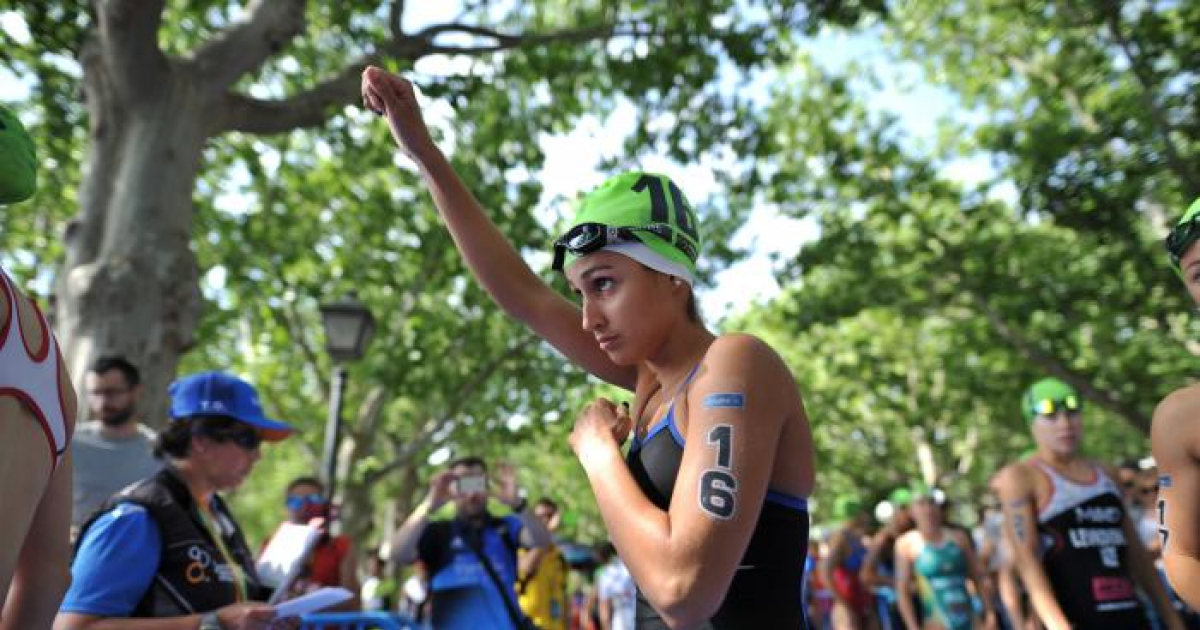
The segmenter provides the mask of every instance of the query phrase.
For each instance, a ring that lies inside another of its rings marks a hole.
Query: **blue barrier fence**
[[[355,613],[316,613],[305,615],[301,618],[301,630],[422,630],[421,626],[409,618],[395,614],[380,612],[359,612]]]

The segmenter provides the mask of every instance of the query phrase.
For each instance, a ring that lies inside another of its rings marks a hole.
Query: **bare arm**
[[[579,308],[555,292],[530,269],[513,246],[488,218],[482,207],[429,136],[411,85],[406,80],[371,66],[363,74],[363,94],[368,106],[386,115],[397,145],[418,165],[442,218],[472,274],[505,312],[525,324],[575,363],[601,379],[632,391],[636,383],[636,368],[615,365],[603,352],[590,334],[582,328]]]
[[[545,553],[544,549],[535,548],[522,551],[519,555],[518,564],[518,578],[521,580],[527,580],[536,572]]]
[[[895,567],[896,571],[894,585],[897,601],[897,606],[908,630],[921,630],[921,625],[913,605],[912,596],[912,585],[913,555],[912,546],[915,541],[914,534],[906,534],[896,542]]]
[[[71,552],[69,534],[72,505],[72,471],[71,452],[68,448],[62,462],[54,472],[36,510],[23,544],[0,622],[0,630],[16,630],[30,628],[48,628],[53,621],[71,580],[69,569]]]
[[[1172,586],[1182,599],[1194,608],[1200,608],[1200,506],[1200,434],[1196,420],[1200,415],[1200,385],[1194,385],[1172,393],[1157,406],[1154,415],[1151,434],[1152,451],[1160,472],[1158,500],[1156,504],[1163,567]]]
[[[845,529],[836,531],[830,538],[828,544],[828,553],[823,556],[818,565],[817,570],[823,582],[835,600],[843,599],[835,587],[834,571],[843,561],[847,552],[848,544]],[[843,601],[844,604],[849,604]]]
[[[1026,618],[1015,569],[1011,562],[1006,562],[1000,568],[997,574],[998,585],[1001,601],[1006,611],[1012,627],[1018,630],[1023,630],[1026,626]]]
[[[600,625],[602,630],[611,630],[612,626],[612,621],[613,609],[611,599],[601,597],[599,601],[599,606]]]
[[[1152,601],[1159,615],[1169,630],[1184,630],[1184,624],[1174,608],[1150,557],[1141,542],[1135,527],[1127,516],[1122,521],[1121,526],[1127,542],[1126,553],[1130,568],[1130,572],[1135,582]]]
[[[801,410],[795,385],[781,360],[760,341],[744,336],[725,336],[714,342],[685,398],[679,400],[676,413],[687,413],[686,444],[669,511],[661,511],[644,496],[629,472],[612,436],[611,426],[617,422],[615,405],[606,399],[592,403],[581,415],[570,438],[589,479],[609,533],[639,587],[670,626],[689,627],[708,619],[725,596],[748,541],[763,502],[774,463],[775,447],[789,409]]]
[[[890,533],[886,528],[873,536],[859,574],[860,579],[864,585],[871,587],[883,586],[888,583],[878,574],[878,566],[882,555],[882,551],[890,541]]]
[[[1032,479],[1022,464],[1013,464],[1001,471],[997,483],[1004,516],[1004,534],[1011,546],[1014,565],[1029,595],[1036,613],[1049,630],[1070,630],[1070,625],[1056,599],[1051,586],[1038,557],[1039,552],[1035,506],[1036,496]]]
[[[995,628],[997,621],[994,605],[995,598],[991,581],[986,578],[980,559],[972,547],[970,537],[964,533],[956,531],[954,535],[963,551],[966,559],[970,577],[974,584],[975,589],[982,601],[985,617],[988,627]]]
[[[450,485],[456,478],[453,472],[444,471],[434,476],[430,483],[430,493],[414,510],[391,537],[391,560],[398,565],[407,565],[417,560],[417,545],[421,536],[429,522],[429,514],[441,508],[450,498]]]

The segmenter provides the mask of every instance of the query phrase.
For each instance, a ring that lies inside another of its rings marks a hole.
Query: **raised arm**
[[[895,570],[894,587],[896,595],[896,603],[907,630],[922,630],[913,602],[912,584],[913,558],[914,554],[913,547],[918,535],[914,531],[900,536],[895,545]]]
[[[1038,556],[1039,552],[1035,503],[1036,498],[1032,478],[1022,464],[1013,464],[1000,472],[997,482],[1004,518],[1004,535],[1009,542],[1016,570],[1027,591],[1036,612],[1048,630],[1070,630],[1070,624],[1058,603]]]
[[[882,555],[883,550],[891,539],[892,533],[889,526],[885,527],[873,536],[869,545],[865,559],[859,573],[859,579],[864,585],[873,588],[887,585],[887,581],[878,573],[878,568]]]
[[[951,530],[964,554],[968,566],[969,576],[974,584],[975,590],[981,600],[984,610],[984,625],[987,630],[995,630],[998,626],[998,618],[994,607],[995,599],[993,587],[990,580],[986,577],[980,557],[974,550],[970,536],[961,531]]]
[[[1151,557],[1143,544],[1135,526],[1127,515],[1122,519],[1121,528],[1126,539],[1126,557],[1128,561],[1131,576],[1138,587],[1150,600],[1155,607],[1160,618],[1168,630],[1183,630],[1185,627],[1181,618],[1173,606]],[[1115,471],[1105,470],[1111,479],[1116,479]]]
[[[590,333],[582,328],[579,308],[558,294],[531,270],[513,246],[488,218],[482,207],[432,140],[422,117],[412,86],[407,80],[375,67],[364,70],[362,86],[364,101],[369,108],[386,116],[393,136],[400,149],[413,160],[420,170],[442,218],[472,274],[505,312],[525,324],[575,363],[605,381],[633,391],[636,381],[635,368],[617,366],[603,353]]]
[[[430,483],[430,493],[413,511],[392,536],[390,543],[391,549],[391,561],[401,566],[413,563],[417,558],[417,546],[422,534],[429,523],[429,515],[442,507],[451,497],[451,485],[457,477],[452,471],[442,471],[433,477]]]
[[[677,417],[687,417],[686,444],[668,512],[658,509],[640,491],[623,460],[610,431],[616,409],[609,400],[597,400],[582,412],[570,439],[588,475],[608,531],[634,579],[654,607],[671,627],[691,627],[708,619],[724,599],[759,514],[774,464],[775,451],[784,420],[790,412],[801,413],[797,389],[782,361],[762,342],[747,336],[725,336],[716,340],[708,351],[695,380],[676,408]]]

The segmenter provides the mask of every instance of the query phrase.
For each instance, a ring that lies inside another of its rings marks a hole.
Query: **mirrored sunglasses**
[[[1068,396],[1060,400],[1048,399],[1042,399],[1034,402],[1033,411],[1036,415],[1045,416],[1053,416],[1061,412],[1065,412],[1069,414],[1075,414],[1080,412],[1082,408],[1082,402],[1077,396]]]

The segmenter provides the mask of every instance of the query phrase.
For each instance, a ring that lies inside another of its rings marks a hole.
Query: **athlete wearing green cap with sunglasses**
[[[0,267],[0,434],[0,505],[4,506],[4,518],[0,519],[0,630],[50,627],[69,582],[69,531],[71,519],[72,481],[69,443],[76,413],[76,396],[57,348],[57,341],[35,303],[21,292],[14,281]],[[36,159],[33,142],[13,111],[0,105],[0,207],[28,199],[36,190]]]
[[[1173,630],[1183,626],[1127,514],[1114,472],[1078,454],[1082,435],[1082,399],[1074,387],[1056,378],[1043,378],[1027,388],[1020,399],[1021,413],[1030,425],[1037,449],[1032,456],[1002,468],[995,481],[1004,514],[1004,531],[1011,545],[1015,566],[1036,611],[1047,630],[1082,628],[1101,630],[1132,630],[1151,627],[1136,591],[1142,590],[1154,604],[1162,621]]]
[[[639,630],[675,627],[794,629],[805,623],[797,587],[802,582],[808,525],[807,502],[815,477],[812,436],[797,387],[786,365],[768,345],[749,335],[715,335],[705,328],[694,308],[693,284],[701,240],[694,211],[680,189],[664,175],[642,172],[619,174],[585,197],[574,220],[553,244],[554,267],[562,270],[581,305],[566,300],[534,273],[494,225],[431,140],[410,83],[376,67],[363,74],[363,97],[367,107],[386,117],[397,144],[416,163],[468,267],[501,308],[518,319],[586,371],[634,393],[632,410],[605,399],[595,400],[579,414],[569,442],[586,471],[610,537],[637,584]],[[619,448],[632,431],[627,461]]]
[[[1160,473],[1157,506],[1163,565],[1168,578],[1178,595],[1194,608],[1200,608],[1200,427],[1200,384],[1194,384],[1172,392],[1157,406],[1153,418],[1151,436],[1152,451]],[[1200,199],[1196,199],[1184,214],[1165,241],[1170,260],[1196,305],[1200,305],[1200,247],[1194,246],[1200,238]]]

